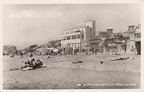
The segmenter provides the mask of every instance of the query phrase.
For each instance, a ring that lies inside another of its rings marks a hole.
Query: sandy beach
[[[16,68],[24,65],[25,64],[21,61],[25,61],[29,58],[27,57],[22,58],[19,56],[12,57],[8,56],[3,56],[3,89],[123,89],[140,88],[140,56],[138,55],[91,55],[79,54],[77,55],[61,55],[63,56],[57,55],[47,59],[47,56],[34,56],[34,58],[38,58],[43,61],[43,62],[46,66],[46,68],[39,68],[34,70],[22,71],[20,70],[10,71],[11,68]],[[133,59],[122,60],[116,61],[111,61],[109,60],[119,58],[121,57],[133,57]],[[71,63],[78,61],[84,61],[81,63]],[[99,63],[102,61],[104,63]]]

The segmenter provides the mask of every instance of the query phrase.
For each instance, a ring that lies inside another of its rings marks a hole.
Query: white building
[[[134,26],[135,25],[131,25],[130,27],[129,25],[130,37],[130,51],[135,53],[136,54],[141,54],[141,29],[140,25]]]
[[[90,40],[95,38],[95,28],[96,30],[95,25],[95,21],[93,20],[89,20],[91,21],[87,21],[85,27],[73,29],[64,31],[64,32],[61,36],[61,48],[65,51],[63,52],[68,52],[72,53],[74,49],[78,49],[76,50],[81,51],[85,49],[86,49],[86,48],[89,44]]]

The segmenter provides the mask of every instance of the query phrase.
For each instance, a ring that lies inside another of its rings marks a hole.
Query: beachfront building
[[[113,34],[113,29],[107,29],[107,33],[108,35],[105,40],[105,49],[104,47],[105,50],[104,51],[109,54],[109,53],[113,54],[117,54],[118,50],[117,43],[119,39],[120,34],[114,33]]]
[[[10,45],[4,45],[3,48],[3,55],[8,55],[9,53],[9,51]]]
[[[100,47],[99,48],[101,52],[102,50],[104,54],[125,54],[126,50],[126,45],[127,35],[125,36],[124,37],[122,33],[113,33],[113,29],[107,29],[107,31],[105,31],[99,32],[99,37],[101,38],[101,42],[99,43]]]
[[[99,32],[99,36],[102,40],[103,41],[99,42],[103,44],[103,50],[105,54],[111,54],[109,53],[116,54],[136,54],[140,55],[141,53],[141,34],[140,25],[134,26],[136,25],[131,25],[129,26],[128,27],[128,31],[120,33],[113,33],[112,29],[107,29],[107,31],[105,32]]]
[[[79,28],[77,28],[69,30],[64,31],[64,32],[61,36],[61,47],[65,53],[73,53],[74,50],[81,51],[86,50],[88,46],[89,48],[90,46],[90,40],[95,38],[95,33],[96,29],[95,22],[94,20],[89,20],[91,21],[87,21],[85,27]]]
[[[6,55],[13,54],[17,52],[17,47],[16,46],[4,45],[3,48],[3,54]]]
[[[122,33],[124,39],[123,44],[120,45],[125,45],[124,48],[124,52],[127,54],[140,54],[141,49],[140,45],[141,47],[141,32],[140,25],[130,25],[129,27],[128,25],[128,30],[127,31]]]
[[[132,53],[140,55],[141,53],[141,26],[140,25],[134,26],[136,25],[132,25],[128,26],[129,30],[128,30],[130,33],[130,50],[129,48],[130,52],[134,52]]]

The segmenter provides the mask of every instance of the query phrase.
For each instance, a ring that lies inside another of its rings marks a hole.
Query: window
[[[82,40],[84,37],[83,33],[81,36]]]
[[[66,37],[64,36],[63,35],[62,40],[66,40]]]
[[[67,40],[70,40],[71,37],[69,36],[67,36]]]
[[[80,37],[79,33],[77,36],[78,40]]]
[[[137,37],[140,38],[141,37],[141,33],[137,33]]]
[[[90,29],[90,32],[92,32],[92,29]]]
[[[72,39],[76,39],[76,35],[72,35]]]
[[[80,32],[80,30],[76,30],[75,32]]]
[[[90,38],[92,38],[92,35],[90,35]]]

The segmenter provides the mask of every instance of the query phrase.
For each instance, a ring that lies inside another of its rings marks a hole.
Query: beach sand
[[[43,61],[43,63],[48,67],[44,68],[41,68],[33,70],[23,71],[20,70],[10,71],[11,68],[16,68],[24,65],[25,64],[21,61],[25,61],[29,58],[27,57],[22,58],[19,56],[12,57],[8,56],[3,56],[3,89],[136,89],[140,88],[140,56],[138,55],[91,55],[80,54],[76,55],[61,55],[63,56],[58,55],[51,58],[47,59],[47,56],[34,56],[34,58],[38,58]],[[133,57],[134,59],[121,60],[117,61],[111,61],[109,60],[119,58],[121,57]],[[77,63],[73,64],[72,62],[76,62],[77,61],[84,61],[81,63]],[[99,62],[104,62],[102,63]]]

